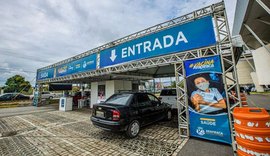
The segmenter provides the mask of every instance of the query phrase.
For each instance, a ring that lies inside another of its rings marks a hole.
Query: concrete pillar
[[[90,106],[92,109],[93,104],[96,104],[98,99],[98,82],[92,82],[91,85],[91,101]]]
[[[258,78],[256,72],[253,72],[249,74],[251,75],[251,76],[254,84],[257,91],[258,92],[264,92],[264,88],[259,84]]]
[[[261,47],[253,51],[252,52],[253,58],[256,70],[257,80],[258,78],[258,84],[261,85],[270,85],[270,69],[269,71],[270,63],[270,53],[263,47]],[[265,47],[268,47],[270,50],[270,44],[269,44]]]
[[[241,85],[249,84],[253,84],[253,83],[250,73],[254,71],[253,70],[250,66],[246,60],[240,60],[237,65],[237,71],[239,83]]]
[[[115,93],[117,93],[122,90],[122,91],[124,90],[128,91],[132,91],[132,83],[131,81],[119,80],[109,80],[111,81],[106,81],[106,87],[105,85],[106,91],[106,99],[108,98]]]
[[[105,95],[106,97],[105,98],[107,99],[112,95],[115,93],[115,80],[109,80],[111,81],[106,81],[105,84]]]

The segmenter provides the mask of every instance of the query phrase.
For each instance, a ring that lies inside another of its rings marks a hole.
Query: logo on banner
[[[69,67],[66,66],[64,66],[58,69],[58,73],[61,73],[59,74],[67,72],[67,68]]]
[[[87,64],[85,60],[83,63],[83,68],[86,68]]]
[[[202,127],[198,127],[196,131],[198,135],[202,135],[201,136],[205,135],[205,131]]]
[[[40,76],[40,78],[47,78],[49,75],[49,73],[47,72],[42,72]]]
[[[200,62],[194,63],[196,64],[193,63],[189,65],[189,68],[196,69],[201,69],[214,68],[215,67],[214,64],[214,59],[210,59],[212,60],[205,60]]]

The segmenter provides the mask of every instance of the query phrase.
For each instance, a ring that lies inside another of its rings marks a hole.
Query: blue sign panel
[[[177,26],[152,34],[118,45],[112,48],[106,49],[100,52],[100,68],[106,67],[130,61],[154,57],[162,55],[194,49],[207,46],[212,45],[216,43],[215,35],[213,27],[212,18],[211,16],[209,16],[181,25]]]
[[[54,68],[52,68],[43,70],[37,72],[37,80],[41,80],[49,78],[53,78],[54,76]]]
[[[61,99],[61,107],[64,107],[65,105],[65,99]]]
[[[212,56],[208,57],[190,60],[184,61],[184,66],[186,73],[187,92],[189,100],[189,107],[190,127],[190,132],[191,136],[217,141],[225,143],[231,144],[231,136],[228,117],[226,100],[225,95],[225,91],[222,76],[222,70],[220,58],[219,56]]]
[[[73,74],[81,72],[83,72],[91,70],[95,70],[96,68],[96,54],[92,54],[92,55],[79,59],[63,65],[57,67],[56,70],[56,77],[70,75],[68,74]]]

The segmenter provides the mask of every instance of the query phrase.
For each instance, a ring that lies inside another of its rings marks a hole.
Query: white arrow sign
[[[112,61],[113,62],[114,62],[117,56],[116,53],[115,49],[111,51],[111,55],[110,58]]]

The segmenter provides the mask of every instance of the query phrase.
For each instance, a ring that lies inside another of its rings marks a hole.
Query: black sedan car
[[[0,101],[4,101],[19,100],[29,100],[30,98],[31,97],[18,93],[6,93],[1,95],[0,96]]]
[[[91,120],[95,126],[104,130],[113,131],[124,131],[129,138],[133,138],[137,136],[139,132],[141,127],[152,123],[161,120],[165,119],[170,120],[172,116],[170,105],[161,102],[158,98],[151,94],[147,93],[119,93],[113,95],[109,98],[103,103],[94,105]]]

